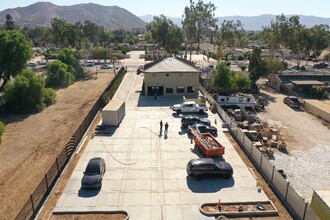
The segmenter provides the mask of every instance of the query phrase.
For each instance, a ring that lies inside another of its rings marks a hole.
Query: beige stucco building
[[[200,70],[198,69],[192,64],[189,61],[174,57],[167,57],[149,64],[145,65],[144,70],[145,77],[144,80],[144,86],[145,94],[151,96],[156,94],[160,96],[166,95],[167,96],[179,95],[186,96],[197,96],[199,89],[199,78]]]

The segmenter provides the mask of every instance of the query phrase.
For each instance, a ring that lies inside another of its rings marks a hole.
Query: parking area
[[[233,178],[228,179],[214,178],[206,178],[200,181],[187,176],[186,165],[190,159],[202,156],[188,137],[186,130],[181,130],[181,118],[168,107],[182,101],[182,97],[165,97],[159,96],[155,101],[154,97],[140,96],[143,79],[143,74],[136,76],[136,67],[128,65],[128,72],[115,95],[117,99],[125,100],[126,115],[118,128],[113,128],[111,135],[105,136],[94,136],[90,141],[75,169],[53,212],[84,211],[102,211],[125,210],[132,219],[211,219],[200,213],[199,209],[202,203],[216,202],[220,199],[224,202],[269,201],[265,193],[256,186],[256,180],[239,156],[223,132],[226,128],[222,128],[220,119],[217,115],[210,112],[202,117],[208,117],[213,125],[219,129],[217,140],[226,147],[223,159],[231,164],[234,170]],[[107,169],[105,173],[101,190],[85,190],[80,188],[82,175],[88,161],[93,157],[102,156],[106,161]],[[160,131],[159,123],[161,119],[169,124],[169,130],[167,139]],[[216,118],[217,124],[214,123]]]

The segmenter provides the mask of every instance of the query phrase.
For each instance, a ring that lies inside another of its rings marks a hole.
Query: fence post
[[[289,184],[291,182],[288,182],[285,196],[285,202],[287,198]]]
[[[242,140],[242,145],[245,146],[244,144],[245,136],[244,134]]]
[[[272,174],[271,179],[271,183],[273,183],[273,179],[275,168],[275,166],[273,166]]]
[[[47,174],[45,174],[45,179],[47,191],[49,190],[48,181]]]
[[[261,153],[260,165],[259,165],[261,169],[263,158],[262,154]]]
[[[58,157],[56,157],[56,162],[58,174],[60,173],[59,165],[58,161]]]
[[[306,219],[305,218],[307,209],[308,203],[305,203],[305,207],[303,216],[302,220]]]
[[[251,151],[250,154],[252,158],[253,146],[253,145],[251,145]]]
[[[35,217],[35,209],[33,199],[32,194],[30,194],[30,198],[32,206],[33,213],[32,216]]]

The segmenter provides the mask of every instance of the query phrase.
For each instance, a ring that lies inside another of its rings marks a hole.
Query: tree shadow
[[[1,121],[6,124],[12,124],[23,121],[29,117],[30,116],[32,116],[39,113],[31,113],[29,114],[7,114],[1,115],[0,120]]]

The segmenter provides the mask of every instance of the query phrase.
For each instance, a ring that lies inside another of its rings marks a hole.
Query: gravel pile
[[[270,162],[278,169],[282,169],[287,176],[287,180],[296,191],[298,193],[307,201],[305,202],[310,202],[313,194],[313,190],[316,189],[330,190],[330,143],[329,146],[318,146],[310,150],[306,151],[299,151],[297,150],[291,151],[289,155],[278,152],[275,153],[275,159]]]

